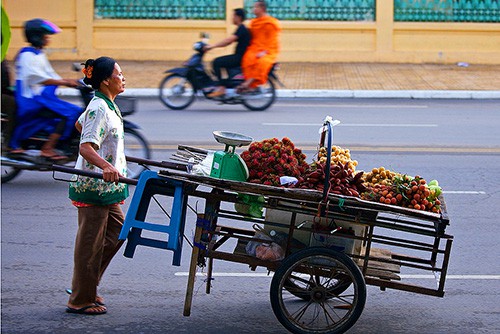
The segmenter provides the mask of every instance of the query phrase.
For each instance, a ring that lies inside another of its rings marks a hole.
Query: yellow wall
[[[413,63],[453,63],[459,61],[488,64],[500,64],[500,24],[472,23],[433,23],[393,22],[393,1],[377,1],[377,22],[326,22],[282,21],[283,26],[280,61],[317,62],[380,62]],[[179,20],[93,20],[93,0],[2,0],[3,5],[10,18],[13,33],[7,59],[12,59],[18,50],[25,45],[22,30],[23,21],[39,16],[54,22],[62,28],[63,32],[54,36],[48,50],[51,60],[80,60],[105,54],[122,60],[184,60],[192,54],[191,45],[199,39],[199,31],[210,32],[212,41],[220,40],[235,30],[231,23],[232,9],[243,5],[243,0],[227,0],[227,21]],[[233,51],[233,45],[225,49],[216,49],[208,55],[207,60]]]

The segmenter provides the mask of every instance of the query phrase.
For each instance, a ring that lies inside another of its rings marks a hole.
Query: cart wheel
[[[271,282],[270,297],[273,312],[282,325],[294,333],[344,333],[357,321],[363,310],[366,299],[366,285],[362,274],[357,265],[345,254],[326,248],[313,247],[302,250],[287,257],[276,271]],[[334,282],[340,279],[342,283],[342,288]]]
[[[341,273],[337,273],[336,277],[333,277],[326,288],[328,292],[327,298],[331,298],[336,295],[343,293],[351,284],[351,278]],[[290,279],[287,279],[284,284],[284,288],[289,292],[295,296],[305,300],[310,300],[311,296],[311,291],[312,287],[310,285],[308,286],[299,285]],[[315,282],[320,282],[320,277],[316,274],[314,278]]]

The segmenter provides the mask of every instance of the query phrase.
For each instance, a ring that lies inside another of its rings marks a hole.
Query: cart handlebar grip
[[[56,171],[71,174],[75,174],[83,176],[91,177],[99,179],[103,179],[103,175],[100,173],[91,172],[77,169],[69,167],[58,165],[52,165],[53,172],[54,171]],[[124,177],[120,177],[118,182],[133,185],[137,185],[138,181],[139,180]]]

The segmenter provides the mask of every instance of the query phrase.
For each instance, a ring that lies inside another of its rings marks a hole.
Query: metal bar
[[[454,239],[448,239],[446,243],[444,259],[443,260],[442,269],[438,287],[438,290],[444,293],[444,288],[447,271],[449,262],[449,258],[451,253],[451,248],[453,240]]]
[[[238,263],[247,264],[250,266],[260,267],[264,267],[270,270],[275,270],[279,266],[281,262],[277,261],[269,261],[263,260],[247,255],[233,254],[222,252],[217,251],[213,251],[205,255],[211,258],[229,261]]]
[[[72,174],[75,174],[99,179],[103,179],[103,175],[99,173],[85,171],[77,169],[59,165],[52,165],[52,169],[55,171]],[[139,180],[129,178],[121,177],[119,179],[119,183],[123,183],[133,185],[137,185],[138,181]]]
[[[365,281],[367,285],[378,286],[382,288],[388,288],[410,292],[427,295],[439,297],[444,297],[444,292],[429,288],[397,282],[385,280],[369,277],[365,277]]]
[[[386,222],[401,223],[399,224],[411,226],[408,228],[417,227],[418,227],[435,231],[435,229],[434,222],[431,221],[429,222],[433,224],[425,224],[421,222],[415,222],[408,220],[406,220],[384,216],[379,216],[377,220],[377,221]]]
[[[234,235],[230,234],[225,234],[227,235],[223,235],[223,237],[215,243],[212,249],[212,250],[216,250],[221,246],[228,240],[232,237],[234,237]]]
[[[437,236],[434,240],[434,249],[439,249],[440,242],[440,238],[438,237]],[[431,253],[431,257],[430,259],[431,263],[435,263],[437,259],[437,252],[432,251],[434,252]]]
[[[404,243],[413,245],[426,247],[433,248],[438,248],[440,247],[435,247],[433,244],[411,240],[398,238],[386,236],[384,235],[375,235],[374,233],[373,238],[374,238],[391,241],[399,242],[404,244]]]
[[[430,261],[426,259],[418,258],[419,257],[410,256],[394,253],[392,253],[392,258],[395,259],[403,261],[410,262],[426,264],[433,266],[435,265]]]
[[[159,167],[164,168],[173,169],[181,171],[186,171],[187,164],[181,164],[172,162],[164,161],[157,161],[128,156],[126,156],[126,161],[137,163],[141,165],[145,165]]]
[[[372,239],[374,228],[373,226],[370,226],[367,236],[367,242],[365,252],[363,265],[362,270],[363,275],[367,275],[366,274],[368,267],[369,255],[371,247]]]
[[[197,153],[206,154],[208,154],[209,151],[204,149],[194,147],[185,145],[178,145],[178,149],[181,150],[189,151]]]
[[[199,248],[195,246],[192,250],[190,266],[188,279],[185,299],[183,315],[186,316],[190,316],[193,294],[196,271],[197,263],[198,265]],[[195,230],[194,243],[195,245],[200,243],[201,239],[202,231],[202,227],[196,226]]]
[[[395,242],[373,239],[372,237],[372,241],[376,243],[381,244],[390,245],[398,247],[412,249],[431,252],[435,251],[439,253],[444,253],[444,250],[440,250],[438,249],[436,250],[432,247],[413,246]]]
[[[211,284],[213,273],[213,262],[214,264],[213,258],[209,258],[208,261],[207,270],[206,289],[206,294],[210,294],[211,290]]]
[[[291,251],[291,245],[295,228],[296,218],[297,214],[296,212],[292,212],[292,214],[289,228],[289,232],[287,240],[287,243],[285,251],[285,256],[286,256],[290,255]]]
[[[430,236],[434,237],[435,235],[436,237],[436,231],[425,230],[412,228],[411,229],[395,224],[381,222],[381,221],[377,220],[374,224],[375,226],[388,229],[401,231],[416,234]]]
[[[369,256],[368,261],[381,262],[399,265],[402,266],[408,267],[425,270],[428,271],[441,271],[441,269],[439,268],[434,267],[430,266],[424,266],[407,262],[403,262],[403,260],[397,261],[392,260],[390,259],[386,259],[378,257],[375,257]],[[353,258],[359,258],[363,259],[367,257],[365,256],[352,255]]]

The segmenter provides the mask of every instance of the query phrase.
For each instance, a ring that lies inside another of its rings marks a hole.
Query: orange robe
[[[253,88],[266,83],[269,72],[276,61],[279,51],[279,33],[281,30],[281,26],[278,20],[270,16],[266,15],[259,18],[252,19],[250,23],[249,28],[251,35],[251,41],[242,59],[241,66],[245,79],[253,78],[255,79],[251,86]],[[257,58],[257,54],[265,50],[267,54],[260,58]]]

